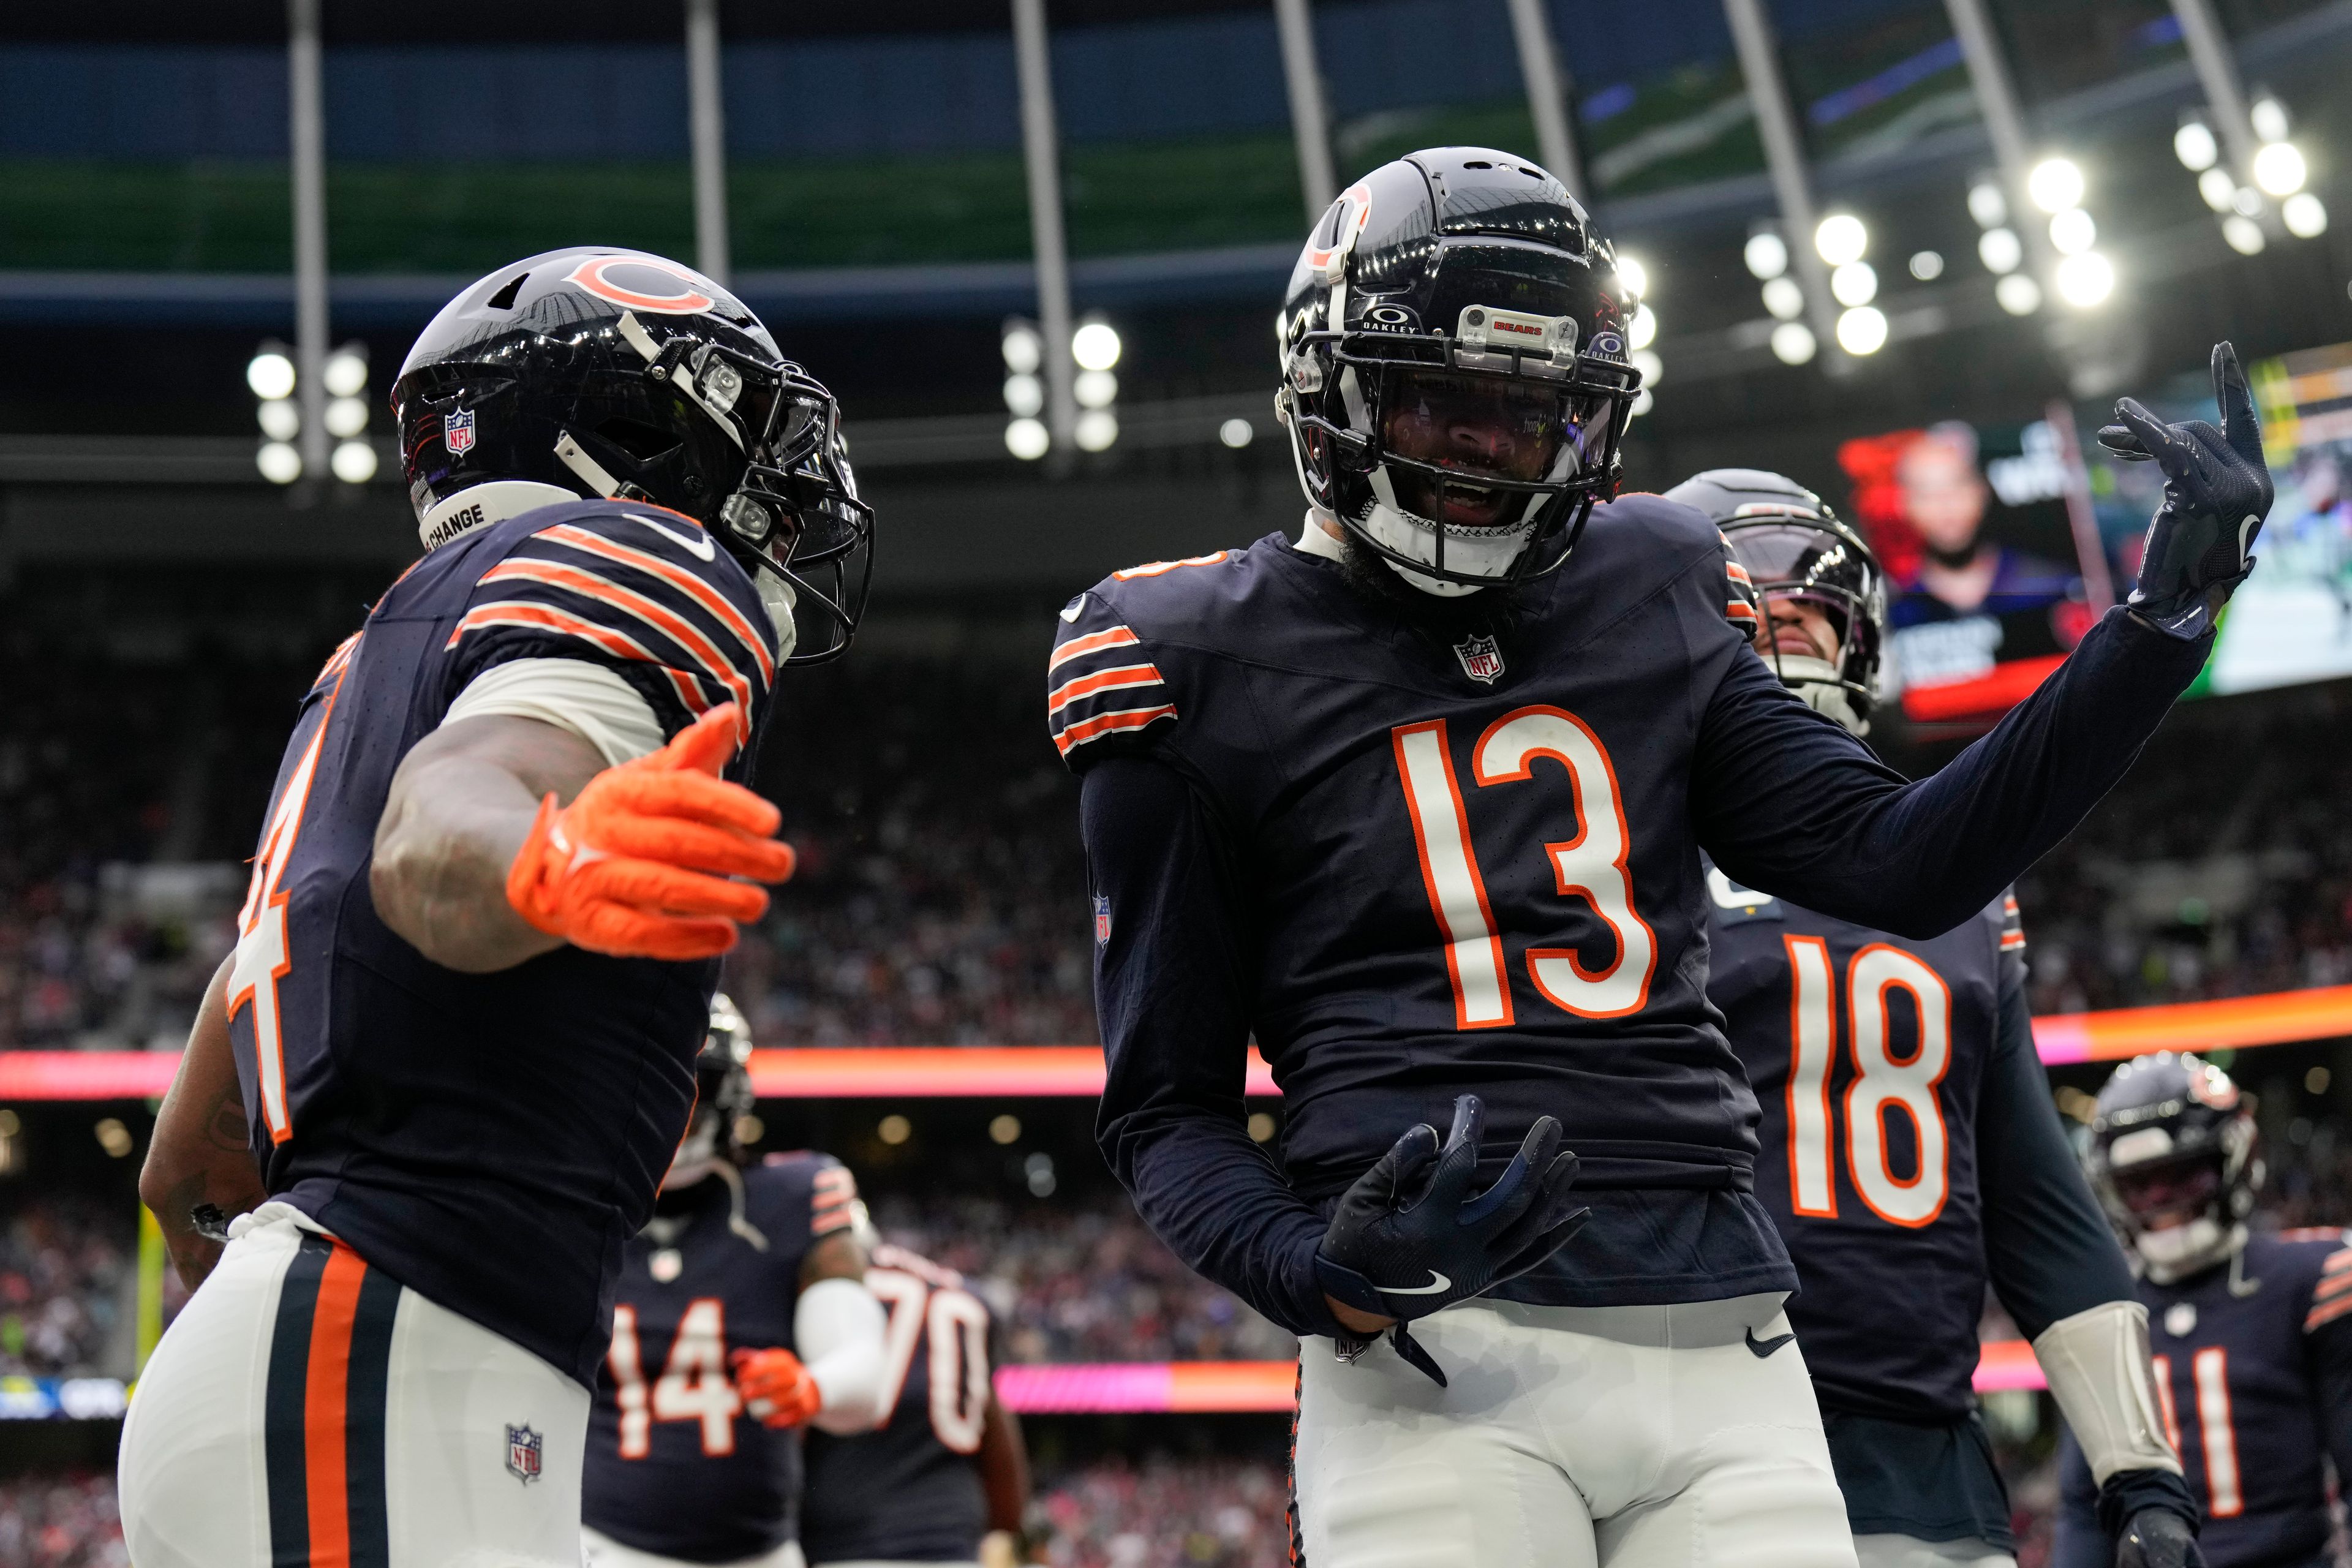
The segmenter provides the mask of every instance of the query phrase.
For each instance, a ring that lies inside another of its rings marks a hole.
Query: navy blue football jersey
[[[1756,1189],[1785,1238],[1801,1286],[1787,1308],[1823,1408],[1929,1423],[1969,1413],[1987,1276],[1978,1132],[1980,1101],[1992,1062],[2004,987],[2021,985],[2024,940],[2014,899],[2006,895],[1969,922],[1930,941],[1906,941],[1741,888],[1711,866],[1707,877],[1714,929],[1708,989],[1762,1110]]]
[[[265,1185],[351,1245],[370,1265],[593,1385],[623,1246],[642,1224],[688,1118],[717,963],[617,959],[567,946],[499,973],[464,974],[431,963],[377,918],[368,884],[373,842],[394,771],[476,675],[526,658],[584,660],[610,668],[642,694],[669,733],[725,700],[742,703],[747,743],[729,774],[744,780],[775,670],[774,629],[743,569],[692,521],[654,507],[584,501],[545,508],[480,529],[432,551],[402,575],[327,665],[301,706],[273,793],[239,925],[227,999],[235,1053]]]
[[[983,1301],[956,1274],[899,1247],[877,1247],[866,1280],[888,1312],[889,1415],[874,1432],[844,1437],[812,1430],[807,1436],[807,1487],[800,1541],[809,1564],[856,1562],[972,1562],[988,1526],[987,1502],[977,1463],[991,1392],[990,1316]]]
[[[2330,1230],[2251,1236],[2239,1261],[2168,1287],[2141,1280],[2137,1294],[2148,1309],[2158,1395],[2166,1426],[2204,1516],[2200,1543],[2210,1568],[2296,1568],[2323,1560],[2330,1531],[2326,1457],[2344,1466],[2347,1412],[2328,1406],[2345,1397],[2345,1372],[2352,1363],[2352,1252],[2342,1233]],[[2069,1433],[2061,1457],[2062,1507],[2053,1564],[2109,1563],[2113,1554],[2095,1518],[2096,1493],[2088,1467]]]
[[[741,1215],[723,1175],[706,1179],[675,1196],[665,1194],[653,1221],[628,1243],[614,1314],[611,1345],[596,1386],[583,1482],[583,1522],[625,1547],[684,1561],[722,1563],[763,1555],[794,1536],[802,1490],[802,1432],[769,1428],[744,1410],[729,1362],[736,1350],[794,1349],[793,1321],[804,1258],[819,1238],[852,1226],[856,1191],[851,1173],[827,1154],[803,1152],[779,1155],[741,1173]]]

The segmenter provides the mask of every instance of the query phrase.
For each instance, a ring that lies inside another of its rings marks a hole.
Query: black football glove
[[[1435,1129],[1424,1123],[1409,1130],[1344,1195],[1315,1259],[1320,1284],[1331,1298],[1363,1311],[1399,1321],[1392,1341],[1401,1355],[1443,1385],[1446,1378],[1402,1324],[1481,1293],[1536,1268],[1567,1241],[1590,1213],[1570,1205],[1580,1162],[1561,1148],[1562,1128],[1550,1115],[1538,1118],[1504,1173],[1481,1194],[1469,1192],[1478,1163],[1483,1111],[1477,1095],[1458,1096],[1451,1130],[1441,1148]]]
[[[2167,1508],[2145,1507],[2130,1516],[2117,1539],[2115,1568],[2205,1568],[2195,1528],[2178,1513]]]
[[[2199,420],[2167,426],[2132,398],[2116,403],[2118,424],[2100,429],[2099,442],[2118,458],[2157,461],[2166,478],[2162,500],[2147,531],[2139,579],[2128,603],[2142,617],[2171,637],[2192,641],[2210,628],[2214,616],[2254,565],[2250,547],[2274,499],[2250,390],[2231,345],[2224,341],[2211,350],[2211,374],[2221,427]]]

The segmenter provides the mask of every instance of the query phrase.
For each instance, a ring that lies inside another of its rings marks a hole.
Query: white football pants
[[[119,1487],[124,1539],[137,1568],[580,1568],[582,1458],[590,1404],[588,1391],[543,1360],[389,1279],[289,1205],[274,1203],[236,1221],[221,1262],[166,1332],[136,1386],[120,1444]]]
[[[1481,1300],[1444,1310],[1411,1327],[1450,1378],[1443,1389],[1398,1357],[1385,1337],[1351,1365],[1337,1361],[1329,1339],[1303,1341],[1301,1396],[1294,1463],[1304,1568],[1857,1568],[1855,1552],[1803,1360],[1780,1311],[1781,1294],[1704,1303],[1594,1309],[1550,1308]]]
[[[625,1545],[583,1526],[584,1568],[804,1568],[804,1558],[797,1542],[787,1541],[768,1553],[723,1564],[706,1564],[657,1555]]]
[[[1856,1535],[1854,1543],[1862,1568],[2017,1568],[2014,1555],[1982,1540],[1970,1538],[1933,1543],[1894,1532]]]

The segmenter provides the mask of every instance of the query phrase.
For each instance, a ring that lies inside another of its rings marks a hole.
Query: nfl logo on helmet
[[[476,437],[476,411],[469,408],[451,411],[444,417],[444,438],[446,450],[452,457],[462,456],[473,447]]]
[[[507,1447],[506,1468],[526,1485],[539,1479],[541,1473],[543,1436],[529,1425],[520,1426],[506,1426]]]

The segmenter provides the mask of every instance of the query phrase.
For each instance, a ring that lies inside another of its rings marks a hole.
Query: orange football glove
[[[780,1348],[735,1350],[730,1359],[736,1387],[744,1399],[746,1411],[771,1429],[800,1426],[820,1412],[824,1399],[815,1379],[793,1352]]]
[[[709,710],[657,752],[597,773],[569,806],[559,807],[550,793],[509,869],[505,889],[510,904],[534,928],[591,951],[620,956],[688,960],[717,956],[735,945],[739,923],[759,919],[769,904],[765,890],[729,878],[779,883],[793,875],[793,849],[772,838],[782,820],[776,807],[749,789],[717,776],[737,748],[738,707],[730,701]]]

